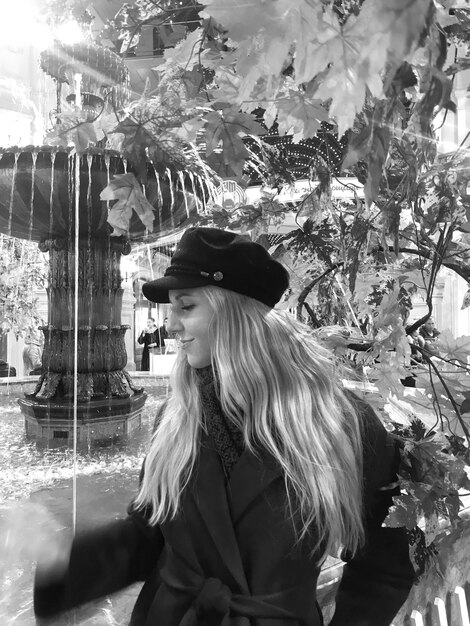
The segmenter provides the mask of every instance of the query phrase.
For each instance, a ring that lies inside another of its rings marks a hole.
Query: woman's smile
[[[188,348],[191,343],[192,341],[193,343],[194,339],[187,339],[185,340],[181,339],[179,340],[180,346],[183,350],[184,349]]]
[[[171,309],[167,331],[176,333],[180,349],[184,351],[189,365],[195,368],[202,368],[211,364],[211,348],[209,340],[209,327],[213,312],[208,300],[202,288],[190,288],[192,289],[170,290],[169,294]]]

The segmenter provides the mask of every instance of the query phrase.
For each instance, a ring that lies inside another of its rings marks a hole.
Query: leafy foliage
[[[6,236],[0,234],[0,332],[6,333],[12,330],[18,338],[45,320],[40,320],[37,304],[37,298],[34,294],[34,290],[45,286],[46,280],[46,263],[36,244]]]
[[[140,187],[140,186],[133,173],[128,174],[116,175],[106,188],[101,193],[100,198],[105,201],[116,200],[118,201],[109,209],[107,222],[113,227],[113,236],[128,235],[128,228],[133,209],[139,218],[149,231],[153,231],[153,223],[154,219],[153,208],[146,198]]]

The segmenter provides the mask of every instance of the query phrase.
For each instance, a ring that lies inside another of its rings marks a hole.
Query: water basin
[[[74,472],[76,483],[76,528],[93,525],[125,515],[127,505],[136,493],[140,468],[148,445],[155,414],[158,406],[167,394],[166,386],[147,387],[148,398],[144,408],[142,428],[128,440],[103,447],[82,447],[78,450],[75,472],[72,448],[42,448],[26,439],[23,419],[15,395],[0,396],[0,531],[0,535],[17,515],[23,523],[26,515],[31,517],[31,533],[51,516],[59,527],[71,529],[73,524],[73,492]],[[36,624],[32,608],[32,589],[34,568],[29,557],[18,549],[0,560],[0,624],[7,626],[32,626]],[[49,622],[57,626],[80,625],[104,625],[123,626],[128,623],[135,597],[139,589],[138,585],[111,597],[100,600]]]

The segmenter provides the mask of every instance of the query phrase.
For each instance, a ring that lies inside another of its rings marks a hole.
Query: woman
[[[150,371],[150,348],[156,347],[160,347],[159,330],[155,324],[155,319],[151,317],[148,318],[146,328],[142,331],[137,339],[138,343],[144,346],[143,348],[141,366],[141,371]]]
[[[404,530],[380,527],[391,502],[390,490],[382,490],[395,479],[398,453],[371,408],[342,391],[331,355],[315,343],[309,330],[290,316],[273,309],[288,285],[287,271],[260,246],[234,233],[208,228],[191,228],[184,233],[164,277],[143,285],[143,291],[148,300],[171,303],[168,330],[178,334],[181,346],[172,377],[173,393],[157,421],[150,449],[144,464],[140,490],[125,519],[75,537],[70,553],[61,566],[37,566],[34,610],[41,616],[51,615],[139,581],[144,581],[130,624],[150,626],[320,626],[323,622],[315,591],[320,568],[327,555],[341,550],[347,562],[337,596],[333,626],[387,626],[406,598],[413,579]]]

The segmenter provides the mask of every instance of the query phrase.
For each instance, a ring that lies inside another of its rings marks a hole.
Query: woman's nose
[[[167,328],[168,333],[169,332],[176,332],[180,331],[182,327],[179,319],[176,313],[172,312],[171,311],[168,317]]]

